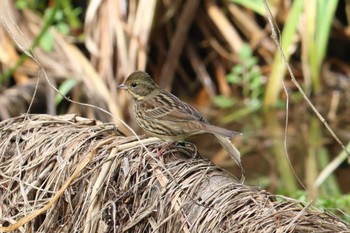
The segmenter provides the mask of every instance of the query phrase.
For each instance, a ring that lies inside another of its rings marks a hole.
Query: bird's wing
[[[144,118],[152,119],[156,119],[168,122],[171,124],[172,122],[177,123],[184,123],[191,122],[194,124],[187,124],[186,128],[187,127],[191,127],[187,130],[200,130],[217,135],[224,138],[230,138],[241,133],[229,130],[212,125],[203,117],[200,114],[196,109],[169,93],[161,92],[161,94],[155,95],[148,99],[144,99],[140,101],[138,105],[140,112],[142,112]]]
[[[207,122],[200,114],[196,109],[186,103],[183,102],[175,96],[169,93],[162,92],[158,95],[154,96],[148,100],[143,100],[140,106],[143,111],[145,115],[143,116],[151,118],[155,118],[167,121],[173,121],[177,122],[182,121],[192,121],[190,120],[198,121]]]

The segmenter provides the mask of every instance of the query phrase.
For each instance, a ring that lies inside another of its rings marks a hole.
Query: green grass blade
[[[62,95],[67,95],[76,85],[78,81],[75,79],[68,79],[62,83],[59,88],[60,93],[64,94]],[[62,99],[63,101],[63,96],[59,94],[56,94],[55,98],[55,102],[56,106],[61,103]]]
[[[294,44],[294,40],[297,28],[304,5],[304,0],[295,0],[287,18],[286,23],[283,29],[281,37],[281,45],[284,52],[287,60],[289,60],[292,51],[291,50]],[[264,102],[265,107],[276,106],[278,99],[279,94],[282,88],[282,84],[281,82],[286,72],[286,67],[282,64],[280,52],[276,52],[271,74],[268,81],[266,93],[265,97]]]
[[[319,91],[320,85],[320,81],[319,76],[321,70],[321,66],[325,56],[329,39],[329,35],[336,9],[338,4],[338,0],[331,0],[333,1],[325,0],[318,0],[317,3],[316,33],[315,38],[315,64],[314,70],[312,73],[312,79],[313,87],[315,91]]]
[[[232,2],[243,6],[263,16],[265,16],[266,12],[265,13],[265,8],[263,4],[262,0],[231,0]]]

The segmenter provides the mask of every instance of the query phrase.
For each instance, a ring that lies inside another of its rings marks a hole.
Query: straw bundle
[[[58,117],[46,115],[24,115],[19,117],[0,122],[0,217],[1,231],[32,232],[331,232],[350,231],[350,226],[336,217],[294,200],[283,197],[277,197],[263,190],[247,186],[238,182],[228,173],[216,167],[209,161],[201,159],[196,152],[196,148],[191,144],[173,145],[165,144],[154,138],[142,138],[138,140],[134,137],[124,137],[113,124],[105,124],[72,115],[67,115]]]

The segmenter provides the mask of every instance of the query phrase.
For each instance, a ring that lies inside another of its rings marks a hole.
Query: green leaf
[[[261,102],[258,100],[250,100],[249,104],[244,108],[241,108],[237,110],[233,111],[229,114],[223,117],[221,121],[224,124],[232,122],[245,117],[253,113],[261,108]]]
[[[39,44],[40,42],[40,47],[44,50],[49,52],[53,50],[53,43],[54,41],[53,36],[50,32],[49,30],[45,32],[41,38]]]
[[[247,59],[252,57],[252,50],[249,44],[245,43],[242,46],[241,50],[239,51],[239,55],[242,60]]]
[[[258,63],[258,59],[255,57],[251,57],[249,58],[248,58],[244,61],[247,68],[249,69],[251,68]]]
[[[263,4],[262,0],[230,0],[233,2],[241,5],[263,16],[265,16],[265,8]]]
[[[61,23],[57,23],[56,27],[58,31],[62,33],[63,34],[67,35],[68,34],[70,29],[69,30],[69,25],[63,22],[59,22]]]
[[[215,105],[221,108],[229,108],[233,106],[235,102],[232,98],[227,97],[225,96],[219,95],[214,97],[213,101]]]
[[[235,65],[232,70],[232,73],[236,75],[242,75],[243,71],[243,69],[242,65],[238,64],[240,65]]]
[[[17,0],[16,3],[16,7],[19,9],[23,9],[28,8],[28,2],[25,0]]]
[[[64,19],[64,12],[62,10],[58,10],[55,15],[55,21],[58,22],[65,20]]]
[[[59,88],[60,93],[64,95],[66,95],[75,87],[78,82],[76,79],[68,79],[62,83]],[[60,94],[56,94],[55,99],[55,103],[56,105],[60,104],[63,99],[63,98]]]
[[[238,82],[239,84],[240,76],[233,73],[231,73],[227,75],[226,78],[228,82],[232,84],[237,84]]]

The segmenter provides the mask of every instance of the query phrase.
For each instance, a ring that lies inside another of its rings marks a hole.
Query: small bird
[[[127,90],[127,91],[132,97],[135,116],[140,127],[152,135],[166,141],[182,141],[186,138],[193,135],[208,133],[213,134],[243,171],[239,152],[231,142],[230,140],[232,137],[241,133],[222,128],[212,125],[194,108],[160,87],[151,79],[150,75],[145,72],[139,70],[130,74],[124,83],[118,86],[118,88]]]

